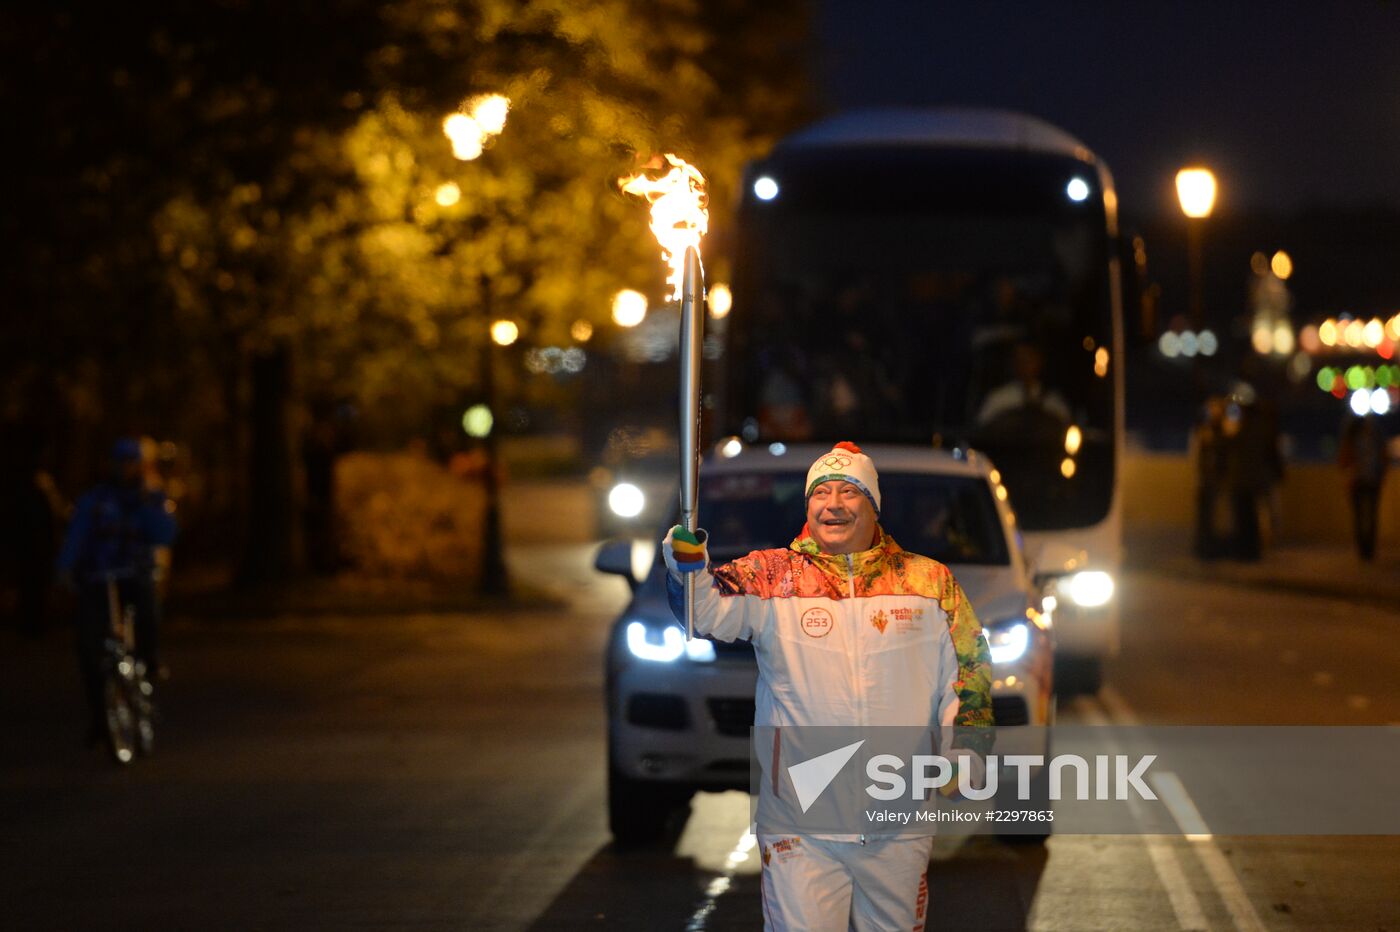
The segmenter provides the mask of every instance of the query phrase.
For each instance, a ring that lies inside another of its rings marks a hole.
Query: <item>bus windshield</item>
[[[1078,527],[1099,521],[1108,511],[1113,475],[1114,383],[1106,221],[1096,172],[1070,156],[977,150],[860,147],[781,152],[754,172],[776,179],[777,196],[743,204],[736,258],[735,311],[729,322],[725,424],[752,442],[855,438],[862,442],[972,444],[997,464],[1026,530]]]

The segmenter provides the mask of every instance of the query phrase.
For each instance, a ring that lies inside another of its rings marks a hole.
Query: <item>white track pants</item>
[[[765,932],[900,932],[918,932],[923,929],[928,900],[927,873],[933,837],[871,840],[865,844],[819,840],[804,836],[757,836],[763,861],[761,877]]]

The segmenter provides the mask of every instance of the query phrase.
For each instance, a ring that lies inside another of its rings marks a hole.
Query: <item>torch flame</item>
[[[667,153],[664,157],[672,168],[661,178],[650,178],[643,172],[617,180],[622,192],[645,198],[650,204],[651,218],[650,227],[661,247],[664,260],[671,270],[667,280],[672,289],[668,300],[679,299],[682,286],[684,258],[687,247],[693,247],[699,255],[700,240],[708,230],[708,217],[706,183],[700,171],[675,155]]]

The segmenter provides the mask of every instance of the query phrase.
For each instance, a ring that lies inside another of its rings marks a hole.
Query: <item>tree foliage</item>
[[[21,186],[5,222],[7,277],[14,283],[2,346],[4,400],[9,418],[49,397],[75,421],[157,431],[195,441],[212,426],[234,435],[250,414],[249,360],[283,352],[294,369],[297,396],[348,398],[401,418],[458,401],[480,383],[486,323],[491,316],[515,319],[530,346],[567,345],[576,319],[606,329],[610,296],[623,286],[660,294],[663,273],[640,206],[619,196],[613,179],[657,151],[676,151],[703,168],[711,180],[712,228],[722,229],[741,165],[802,116],[802,83],[794,62],[803,39],[797,0],[762,5],[694,0],[387,0],[220,0],[202,3],[128,4],[107,12],[81,4],[5,13],[0,45],[13,68],[0,96],[20,127]],[[504,93],[512,102],[506,127],[479,159],[458,162],[441,130],[444,116],[481,93]],[[454,203],[439,203],[438,190],[451,183],[461,194]]]

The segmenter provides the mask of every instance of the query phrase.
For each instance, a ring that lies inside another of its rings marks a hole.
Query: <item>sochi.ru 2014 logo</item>
[[[884,611],[880,610],[870,617],[871,623],[881,635],[886,629],[889,620]]]
[[[805,611],[800,620],[800,625],[804,633],[815,638],[825,637],[831,632],[834,622],[832,615],[826,608],[814,607]]]

